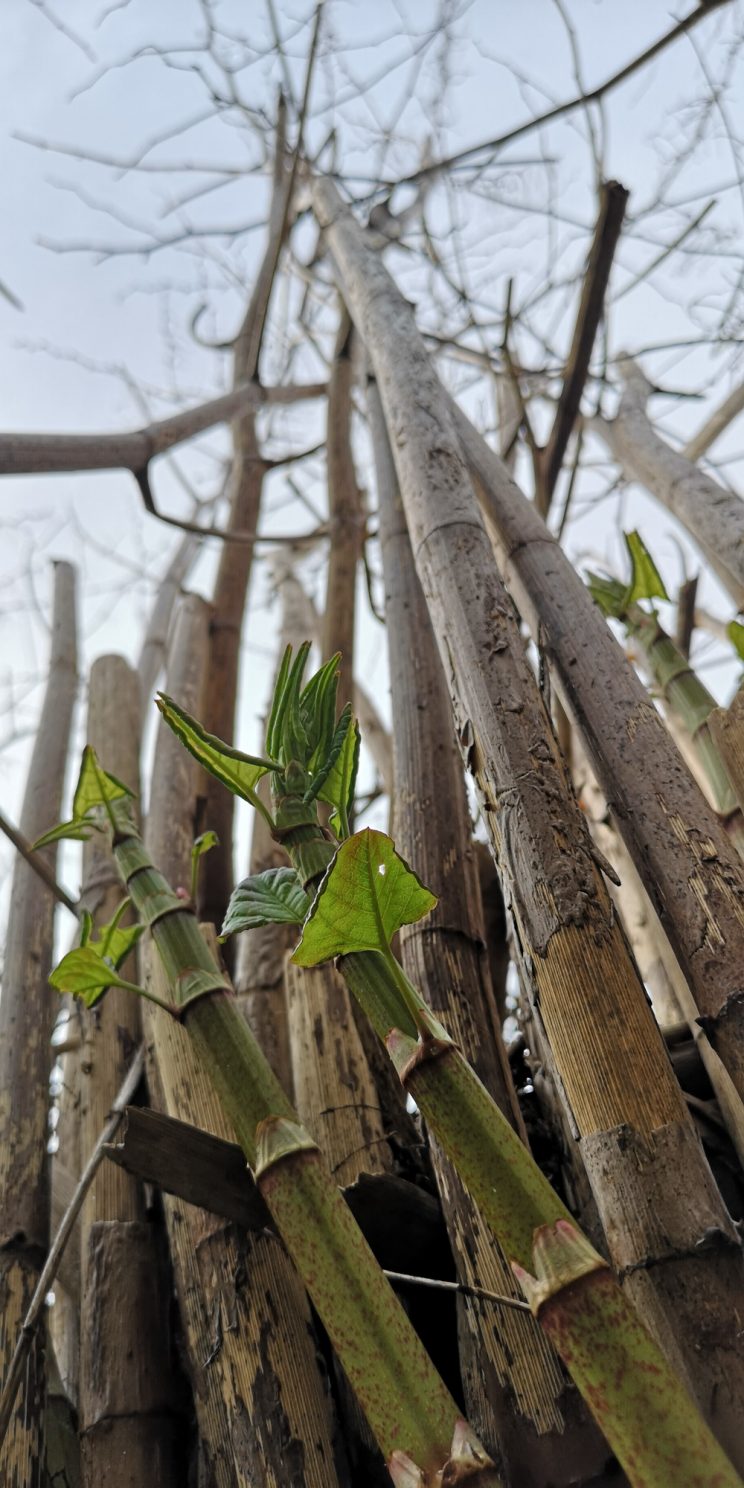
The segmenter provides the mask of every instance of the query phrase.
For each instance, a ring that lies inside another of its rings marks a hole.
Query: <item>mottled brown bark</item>
[[[143,1195],[139,1183],[110,1163],[102,1163],[89,1189],[80,1216],[82,1290],[79,1413],[82,1438],[81,1470],[84,1488],[97,1488],[101,1482],[116,1488],[135,1488],[150,1471],[164,1488],[176,1482],[174,1402],[169,1361],[167,1281],[161,1274],[155,1233],[146,1220]],[[80,1011],[80,1143],[85,1159],[97,1140],[141,1038],[140,1001],[130,993],[113,987],[98,1008]],[[139,678],[120,655],[101,656],[91,668],[86,736],[106,770],[125,782],[139,797],[139,756],[141,729]],[[97,927],[110,921],[124,895],[106,837],[95,833],[83,848],[84,897]],[[137,956],[132,954],[120,972],[129,981],[137,981]]]
[[[210,653],[203,714],[204,727],[228,743],[233,741],[240,657],[240,642],[254,549],[252,543],[224,543],[214,588],[210,635]],[[273,190],[269,213],[267,245],[234,347],[233,381],[236,386],[258,380],[262,335],[287,224],[287,193],[291,186],[284,149],[284,113],[282,109],[276,145]],[[218,834],[219,846],[212,850],[199,901],[203,918],[220,926],[233,886],[233,796],[210,776],[206,786],[206,824]],[[258,523],[265,467],[257,439],[255,411],[249,410],[233,424],[233,457],[227,531],[255,531]]]
[[[0,1003],[0,1377],[4,1379],[47,1249],[49,1238],[49,1181],[47,1152],[51,1031],[57,1006],[47,982],[52,963],[55,899],[26,862],[18,858],[14,868]],[[55,565],[51,647],[48,680],[29,768],[19,828],[31,843],[60,818],[71,720],[77,688],[75,571],[68,563]],[[6,1488],[38,1488],[41,1482],[44,1387],[43,1334],[34,1341],[8,1433],[0,1453],[0,1476]],[[47,865],[55,871],[56,847],[44,850]]]
[[[462,766],[454,735],[450,701],[426,605],[416,571],[377,389],[372,383],[368,397],[376,470],[393,711],[396,721],[394,736],[396,846],[440,900],[427,920],[401,931],[401,953],[406,974],[418,985],[515,1128],[525,1135],[506,1056],[485,952],[482,907]],[[460,1356],[469,1418],[497,1462],[504,1482],[524,1485],[566,1484],[593,1477],[608,1459],[608,1450],[531,1315],[508,1310],[486,1311],[479,1302],[464,1298],[459,1306]],[[432,1160],[460,1281],[502,1294],[520,1296],[508,1262],[444,1153],[432,1142]]]
[[[596,864],[586,826],[578,809],[519,632],[514,609],[500,581],[477,506],[446,397],[433,371],[410,310],[330,182],[315,182],[312,200],[341,276],[345,301],[363,338],[379,385],[414,553],[450,691],[459,741],[477,788],[513,917],[524,981],[545,1025],[557,1074],[581,1144],[606,1137],[615,1143],[617,1183],[636,1182],[638,1210],[658,1200],[663,1183],[666,1230],[684,1235],[685,1245],[646,1247],[646,1235],[628,1225],[626,1241],[635,1256],[622,1275],[631,1297],[654,1288],[656,1335],[680,1369],[730,1453],[744,1454],[744,1364],[733,1323],[744,1278],[740,1243],[723,1204],[717,1197],[635,967]],[[624,1129],[654,1157],[664,1127],[679,1128],[680,1143],[689,1141],[684,1176],[669,1167],[661,1174],[639,1167],[627,1174],[621,1160]],[[706,1254],[697,1244],[703,1237],[686,1203],[682,1184],[696,1184],[709,1202],[707,1229],[719,1231],[719,1242]],[[607,1170],[593,1190],[613,1254],[620,1251],[613,1200],[613,1175]],[[712,1315],[716,1318],[715,1339],[702,1355],[697,1343],[702,1329],[710,1339]]]
[[[269,1232],[246,1235],[221,1219],[166,1196],[164,1203],[199,1429],[202,1477],[209,1488],[307,1488],[334,1488],[333,1425],[325,1385],[318,1370],[313,1329],[305,1293],[279,1241]],[[174,885],[187,883],[197,797],[202,789],[199,769],[169,730],[162,724],[156,747],[147,838],[154,860]],[[144,1024],[153,1055],[156,1103],[166,1112],[225,1139],[232,1136],[211,1085],[197,1063],[188,1034],[166,1014],[148,1005]],[[200,715],[207,660],[207,606],[194,596],[183,600],[169,660],[168,686],[190,712]],[[151,976],[160,976],[159,964],[151,966]]]
[[[577,730],[618,827],[705,1021],[708,1037],[744,1096],[744,1050],[730,1012],[740,1003],[741,967],[744,956],[744,872],[723,828],[693,780],[663,722],[584,585],[532,506],[509,478],[501,462],[452,401],[448,400],[471,470],[502,574],[554,675],[558,692]]]
[[[172,1374],[169,1349],[168,1296],[149,1224],[144,1220],[96,1220],[87,1231],[86,1280],[82,1319],[81,1358],[84,1386],[81,1449],[82,1482],[114,1488],[139,1488],[147,1480],[164,1486],[176,1482]],[[106,1162],[99,1173],[113,1169],[119,1179],[133,1180]]]

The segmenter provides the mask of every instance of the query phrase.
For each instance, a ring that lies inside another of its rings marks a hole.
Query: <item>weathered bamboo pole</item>
[[[693,1129],[621,928],[614,915],[521,642],[514,609],[499,579],[447,403],[407,304],[329,180],[315,179],[312,188],[313,205],[339,271],[345,300],[365,343],[379,386],[415,557],[451,694],[459,742],[475,780],[516,925],[523,977],[544,1022],[616,1268],[629,1292],[730,1452],[744,1460],[744,1356],[737,1359],[734,1317],[744,1278],[741,1248]],[[703,1359],[697,1341],[714,1313],[722,1331]],[[712,1227],[722,1238],[707,1253],[699,1244]]]
[[[201,541],[195,534],[187,533],[182,538],[175,550],[165,573],[160,583],[141,645],[136,669],[139,679],[141,709],[144,716],[151,705],[154,691],[159,675],[166,665],[168,642],[175,606],[184,583],[200,551]]]
[[[590,428],[598,434],[619,464],[626,478],[638,481],[659,500],[699,544],[709,564],[731,596],[738,609],[744,606],[744,505],[739,496],[725,489],[682,454],[676,451],[659,436],[648,419],[645,406],[653,388],[636,363],[627,357],[619,367],[624,386],[617,416],[611,421],[596,417],[591,420]]]
[[[83,1488],[136,1488],[152,1474],[162,1488],[176,1483],[174,1402],[168,1336],[169,1291],[163,1286],[156,1237],[146,1215],[141,1186],[111,1163],[103,1163],[84,1201],[80,1223],[82,1287],[81,1313],[80,1392],[81,1463]],[[80,1094],[80,1142],[84,1155],[93,1148],[142,1036],[139,1002],[120,989],[113,987],[99,1008],[81,1011]],[[138,793],[141,723],[139,678],[120,655],[107,655],[92,664],[89,686],[87,739],[120,779],[126,780]],[[97,926],[109,923],[122,899],[121,884],[107,840],[95,833],[83,848],[84,897]],[[121,974],[134,980],[136,974],[136,956],[130,957]]]
[[[50,1072],[52,1063],[50,1040],[56,1008],[47,982],[52,964],[55,899],[26,862],[18,859],[13,874],[0,1010],[0,1374],[4,1379],[28,1305],[38,1280],[49,1240],[49,1190],[47,1150]],[[51,648],[47,686],[29,768],[19,826],[24,836],[33,842],[60,813],[71,722],[77,687],[75,570],[68,563],[55,564]],[[0,1474],[7,1488],[37,1488],[41,1480],[44,1398],[43,1339],[37,1337],[31,1349],[21,1397],[0,1457]],[[57,848],[45,850],[46,865],[54,872]]]
[[[220,1488],[285,1488],[290,1468],[299,1488],[335,1488],[333,1424],[326,1388],[319,1374],[312,1322],[303,1287],[276,1236],[268,1232],[245,1235],[215,1216],[165,1197],[166,1214],[199,1428],[203,1473]],[[147,840],[173,884],[187,884],[197,793],[203,793],[202,776],[168,730],[161,725],[153,771]],[[232,1134],[214,1091],[199,1064],[186,1031],[169,1016],[148,1004],[144,1023],[153,1052],[163,1110],[223,1138]],[[169,686],[196,708],[200,706],[207,662],[208,612],[204,602],[191,595],[181,602],[169,663]]]
[[[427,999],[516,1130],[525,1133],[507,1061],[484,948],[482,907],[462,767],[455,740],[450,702],[426,604],[416,572],[379,397],[373,382],[367,394],[374,449],[393,711],[394,715],[395,816],[397,848],[440,899],[427,921],[403,928],[400,939],[403,967],[414,984],[426,988]],[[459,1308],[461,1365],[469,1416],[494,1458],[505,1481],[527,1485],[571,1483],[596,1476],[607,1460],[607,1448],[531,1315],[513,1311],[489,1312],[469,1298]],[[460,1282],[516,1297],[520,1295],[508,1261],[438,1143],[432,1141],[432,1158]]]
[[[352,389],[354,372],[352,355],[353,327],[345,306],[341,305],[339,321],[331,366],[327,407],[327,431],[326,438],[330,537],[324,614],[322,623],[321,654],[325,657],[341,652],[339,696],[351,699],[353,691],[356,596],[356,579],[364,537],[364,510],[357,480],[351,443]]]
[[[215,581],[210,632],[210,651],[204,710],[207,727],[229,742],[233,738],[242,626],[253,558],[253,544],[224,544]],[[268,241],[234,346],[233,385],[257,381],[263,332],[288,220],[287,195],[291,188],[291,174],[288,170],[285,149],[285,108],[280,107],[275,150],[273,185],[268,222]],[[257,530],[265,469],[259,446],[254,411],[248,408],[233,425],[233,462],[227,530]],[[221,924],[233,884],[233,799],[211,779],[207,783],[207,823],[216,832],[220,843],[212,852],[199,905],[204,919]]]
[[[296,942],[294,927],[278,924],[270,924],[255,928],[251,935],[240,938],[235,957],[236,968],[234,982],[240,1008],[283,1088],[292,1098],[293,1080],[286,999],[284,960],[286,953]],[[288,645],[296,648],[306,637],[304,592],[280,554],[275,561],[278,566],[275,576],[281,607],[277,666]],[[253,820],[249,868],[249,874],[257,874],[283,865],[286,860],[280,845],[273,839],[265,819],[256,811]],[[270,800],[268,776],[259,781],[259,791],[268,809]]]
[[[502,575],[532,633],[539,640],[563,703],[583,743],[616,822],[694,996],[698,1014],[704,1016],[707,1035],[744,1097],[744,1000],[737,994],[744,951],[744,876],[742,866],[721,825],[686,768],[669,733],[586,588],[534,509],[511,479],[498,458],[451,399],[447,400],[470,467]]]
[[[744,408],[744,383],[740,383],[714,410],[695,435],[686,443],[681,452],[682,456],[694,464],[701,458]]]

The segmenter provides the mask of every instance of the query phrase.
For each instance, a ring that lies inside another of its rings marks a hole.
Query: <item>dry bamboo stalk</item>
[[[49,1182],[47,1152],[51,1035],[56,1007],[47,982],[52,963],[55,899],[26,862],[19,859],[14,867],[0,1009],[0,1375],[4,1380],[20,1328],[39,1277],[49,1241]],[[47,687],[29,768],[19,826],[24,836],[33,842],[60,814],[71,720],[77,689],[75,570],[66,562],[55,565],[51,650]],[[0,1475],[7,1488],[37,1488],[42,1470],[42,1429],[45,1392],[43,1342],[38,1336],[31,1349],[20,1399],[0,1456]],[[54,872],[56,848],[45,850],[47,865]]]
[[[722,1118],[744,1167],[744,1106],[731,1078],[700,1025],[694,999],[628,852],[609,815],[609,809],[593,777],[583,752],[578,750],[576,778],[577,788],[589,807],[590,830],[604,856],[613,864],[621,881],[619,888],[613,886],[610,891],[619,911],[651,1000],[656,1018],[662,1028],[682,1020],[686,1021],[717,1098]]]
[[[428,920],[400,932],[404,970],[416,986],[426,987],[427,999],[515,1128],[526,1137],[507,1061],[484,948],[483,917],[462,767],[455,741],[450,702],[423,593],[417,577],[379,398],[373,383],[368,396],[376,469],[393,710],[397,722],[394,734],[396,846],[440,899]],[[527,1485],[571,1483],[596,1476],[607,1460],[607,1447],[531,1315],[511,1311],[494,1314],[465,1298],[460,1305],[460,1358],[469,1417],[494,1458],[505,1481]],[[505,1255],[486,1226],[453,1167],[436,1144],[432,1142],[432,1159],[460,1282],[518,1298],[520,1294]]]
[[[168,642],[175,606],[183,585],[200,551],[201,543],[198,537],[191,533],[186,533],[177,546],[158,589],[140,650],[137,664],[140,692],[140,701],[143,715],[150,706],[158,677],[166,662]]]
[[[305,1293],[279,1241],[271,1232],[245,1235],[216,1217],[165,1196],[164,1201],[199,1428],[204,1480],[223,1488],[283,1488],[292,1472],[300,1488],[335,1488],[332,1418],[325,1387],[319,1373],[313,1329]],[[201,788],[199,770],[162,724],[155,755],[148,834],[151,851],[175,885],[188,882],[196,797]],[[144,1024],[156,1067],[155,1084],[165,1112],[227,1139],[232,1136],[214,1091],[196,1061],[188,1035],[171,1017],[148,1004]],[[199,710],[207,662],[208,612],[202,600],[189,595],[180,606],[169,662],[168,685],[188,709]]]
[[[737,1355],[736,1317],[744,1275],[740,1243],[702,1153],[625,939],[611,905],[519,635],[514,609],[498,577],[448,405],[408,306],[328,179],[313,182],[313,203],[341,277],[345,301],[365,343],[379,386],[414,553],[450,690],[459,741],[475,782],[514,918],[525,984],[547,1030],[556,1074],[571,1112],[611,1253],[624,1285],[730,1453],[744,1457],[744,1357]],[[715,1315],[718,1333],[703,1354],[698,1340]]]
[[[697,462],[720,436],[744,408],[744,383],[740,383],[711,414],[695,435],[686,443],[681,452],[684,458],[693,463]]]
[[[298,940],[293,926],[269,923],[239,938],[235,955],[236,966],[235,985],[241,1009],[274,1071],[291,1098],[293,1089],[292,1061],[290,1052],[284,971],[284,955]],[[280,661],[287,646],[298,647],[306,637],[304,592],[293,576],[290,562],[278,555],[275,560],[274,576],[280,596],[281,614],[278,656]],[[269,869],[286,865],[286,854],[272,837],[266,820],[256,811],[253,818],[249,873],[257,874]],[[268,777],[263,777],[257,787],[268,808],[270,802]]]
[[[161,1275],[156,1237],[146,1218],[141,1185],[111,1163],[102,1163],[88,1191],[79,1221],[82,1271],[80,1381],[81,1466],[83,1487],[104,1483],[112,1488],[135,1488],[150,1475],[165,1488],[176,1482],[174,1407],[168,1344],[168,1287]],[[80,1139],[82,1153],[92,1150],[142,1037],[139,1000],[113,987],[98,1008],[81,1012],[80,1090]],[[87,739],[112,771],[139,793],[140,680],[121,655],[108,655],[96,660],[90,674]],[[96,834],[84,846],[84,896],[97,926],[110,922],[122,898],[121,884],[106,839]],[[122,975],[136,981],[135,955],[126,962]]]
[[[233,739],[242,626],[253,558],[253,544],[224,544],[214,587],[209,663],[204,710],[205,727],[227,742]],[[269,212],[267,245],[234,347],[233,385],[257,380],[263,330],[287,224],[287,193],[291,189],[285,154],[285,114],[283,106],[280,111],[275,152],[273,187]],[[249,408],[233,425],[233,453],[228,530],[257,530],[265,467],[258,444],[255,412]],[[209,827],[216,831],[220,844],[211,853],[200,905],[204,918],[220,925],[233,887],[233,796],[210,777],[207,781],[207,818]]]
[[[57,1103],[56,1148],[51,1161],[51,1233],[55,1234],[69,1202],[81,1169],[79,1110],[80,1046],[78,1037],[72,1037],[69,1042],[77,1045],[57,1054],[62,1071],[61,1091]],[[78,1407],[79,1385],[80,1243],[76,1235],[63,1254],[54,1287],[55,1302],[48,1315],[47,1328],[56,1363],[57,1375],[62,1389],[76,1412]],[[78,1009],[71,997],[67,1002],[69,1016],[68,1029],[78,1030]]]
[[[339,698],[351,699],[353,690],[356,593],[356,576],[363,545],[365,520],[361,494],[357,481],[351,442],[352,389],[354,373],[352,354],[353,328],[346,309],[342,304],[331,366],[327,407],[327,432],[326,436],[329,516],[331,535],[329,548],[325,606],[322,624],[321,653],[325,659],[337,652],[341,653],[339,688]]]
[[[683,455],[673,449],[658,435],[647,417],[646,404],[652,388],[638,366],[629,357],[619,365],[624,388],[616,419],[608,421],[596,416],[589,426],[597,432],[620,465],[626,477],[640,482],[675,516],[698,543],[709,564],[731,596],[738,609],[744,606],[744,506],[738,496],[726,490]]]
[[[744,871],[729,839],[683,763],[664,723],[579,577],[535,511],[511,479],[499,459],[452,401],[448,401],[476,486],[502,576],[545,656],[562,700],[582,742],[621,833],[706,1024],[707,1035],[726,1066],[740,1094],[744,1097],[744,1002],[736,996],[744,950]]]
[[[379,1098],[354,1019],[349,991],[332,965],[303,969],[287,962],[285,966],[290,1041],[296,1107],[302,1121],[322,1149],[338,1185],[346,1188],[363,1173],[393,1172],[395,1166],[388,1139],[391,1134],[384,1117]]]

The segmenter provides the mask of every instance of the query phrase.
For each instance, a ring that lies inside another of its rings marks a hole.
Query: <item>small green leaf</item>
[[[386,834],[366,828],[342,843],[321,885],[305,925],[300,943],[292,958],[295,964],[309,966],[349,952],[376,951],[389,955],[391,938],[401,926],[419,920],[433,908],[437,900],[396,852],[393,842]]]
[[[279,667],[266,730],[266,746],[268,754],[273,758],[279,758],[281,743],[280,725],[281,715],[291,663],[292,649],[291,645],[286,647]]]
[[[91,745],[86,745],[83,754],[80,772],[73,799],[73,815],[71,820],[58,825],[38,838],[33,845],[34,850],[63,839],[88,840],[93,832],[103,830],[103,825],[92,814],[100,807],[110,808],[112,802],[133,797],[131,790],[116,778],[103,771]]]
[[[734,647],[739,657],[744,661],[744,626],[736,620],[732,620],[726,627],[726,632]]]
[[[78,997],[89,1007],[94,1006],[112,985],[139,993],[141,989],[119,977],[115,970],[89,945],[70,951],[53,971],[49,979],[52,986],[61,993]],[[132,928],[140,931],[140,926]]]
[[[234,794],[250,802],[272,826],[271,817],[256,792],[255,787],[262,776],[268,772],[281,770],[281,766],[273,760],[245,754],[210,734],[190,715],[165,694],[158,694],[157,705],[166,722],[189,751],[207,771],[224,784]]]
[[[637,531],[624,534],[631,562],[631,578],[625,596],[625,607],[640,600],[658,598],[668,601],[669,597],[656,565]]]
[[[307,915],[311,902],[296,871],[288,867],[267,870],[244,880],[232,893],[221,933],[221,940],[233,934],[271,923],[290,923],[301,924]]]
[[[627,590],[619,581],[588,571],[586,577],[587,586],[593,599],[606,617],[618,619],[623,615],[624,601]]]
[[[99,831],[103,829],[97,822],[90,820],[84,821],[72,820],[60,824],[45,833],[32,844],[33,851],[39,849],[58,841],[67,839],[85,841],[91,837],[94,831]]]
[[[115,777],[106,773],[99,764],[92,746],[87,745],[84,750],[80,773],[73,800],[73,819],[78,822],[84,820],[91,809],[125,797],[132,797],[132,791]]]
[[[199,862],[201,857],[219,844],[219,838],[213,830],[209,829],[197,837],[192,844],[191,853],[191,899],[196,900]]]

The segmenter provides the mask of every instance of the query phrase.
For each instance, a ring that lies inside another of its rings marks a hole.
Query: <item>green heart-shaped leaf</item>
[[[141,989],[119,977],[117,973],[101,956],[95,948],[89,944],[69,952],[49,976],[50,984],[61,993],[70,994],[81,999],[89,1007],[93,1007],[110,987],[115,986],[139,993]]]
[[[309,966],[349,952],[376,951],[389,954],[392,937],[401,926],[419,920],[433,908],[438,900],[397,853],[392,840],[385,834],[369,828],[349,838],[341,845],[323,881],[304,927],[300,943],[292,958],[297,965]]]

